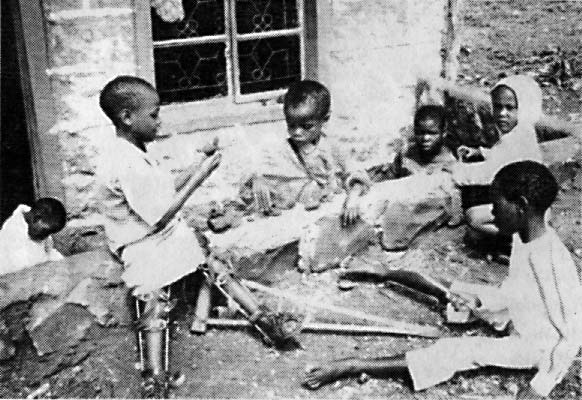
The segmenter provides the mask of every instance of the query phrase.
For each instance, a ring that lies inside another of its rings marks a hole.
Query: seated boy
[[[401,151],[398,150],[394,162],[370,168],[368,172],[372,181],[379,182],[384,180],[400,178],[417,172],[424,171],[431,173],[455,162],[456,160],[451,151],[444,144],[446,121],[445,109],[437,105],[423,105],[416,111],[414,119],[414,145],[407,150],[403,158],[400,157]]]
[[[319,82],[305,80],[291,84],[284,98],[284,110],[288,133],[286,140],[275,140],[255,168],[253,176],[244,186],[241,194],[246,203],[250,203],[254,209],[267,215],[273,214],[277,208],[282,209],[292,208],[296,203],[301,203],[308,209],[318,208],[321,202],[330,200],[332,196],[345,190],[348,193],[341,216],[343,225],[353,224],[358,219],[359,213],[358,198],[362,195],[369,183],[366,173],[355,168],[351,161],[324,132],[326,124],[330,117],[331,98],[328,89]]]
[[[52,234],[59,232],[66,225],[66,211],[61,202],[52,198],[40,198],[30,207],[26,205],[19,205],[13,213],[5,222],[0,231],[0,254],[2,254],[0,262],[0,274],[4,274],[17,271],[42,262],[59,260],[63,257],[53,246]]]
[[[496,366],[518,369],[538,369],[528,387],[519,389],[518,398],[539,398],[547,395],[564,376],[580,349],[582,302],[582,285],[581,278],[569,253],[553,229],[546,224],[543,216],[558,194],[558,184],[546,167],[534,161],[521,161],[504,166],[494,177],[491,194],[494,220],[500,231],[514,236],[508,277],[499,288],[453,282],[449,289],[428,288],[427,292],[434,292],[441,298],[447,298],[456,309],[468,308],[476,316],[493,325],[500,333],[510,332],[503,338],[477,337],[445,338],[428,347],[395,356],[373,359],[351,358],[336,361],[309,369],[303,384],[312,389],[344,377],[366,373],[375,377],[410,376],[415,390],[422,390],[452,378],[456,372],[487,366]]]
[[[415,114],[414,121],[414,145],[407,151],[404,159],[398,153],[393,163],[371,168],[368,172],[374,182],[380,182],[386,180],[402,178],[412,174],[425,176],[444,171],[457,161],[450,150],[444,144],[444,138],[446,126],[445,108],[435,105],[426,105],[420,107]],[[390,251],[405,250],[419,233],[432,227],[438,226],[447,221],[453,226],[460,222],[461,211],[454,209],[453,205],[460,209],[460,200],[458,191],[451,191],[448,201],[438,196],[426,199],[420,198],[414,201],[399,201],[393,198],[394,191],[387,193],[387,204],[383,214],[382,221],[383,231],[381,244],[384,249]],[[411,180],[410,184],[422,184],[419,177],[418,181]]]

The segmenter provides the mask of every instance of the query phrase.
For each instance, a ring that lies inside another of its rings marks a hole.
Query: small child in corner
[[[582,329],[582,284],[580,275],[568,251],[552,228],[547,225],[543,216],[556,197],[558,190],[556,180],[545,166],[535,161],[520,161],[505,166],[495,175],[491,188],[494,222],[501,232],[514,235],[508,276],[500,288],[454,282],[447,289],[427,286],[426,290],[442,298],[447,298],[456,309],[468,309],[477,317],[489,323],[501,333],[510,333],[500,338],[476,337],[445,338],[428,347],[393,356],[372,359],[354,358],[343,359],[311,368],[307,372],[304,383],[309,389],[317,389],[322,385],[338,379],[363,373],[378,377],[410,376],[415,390],[422,390],[451,379],[456,372],[490,366],[518,369],[536,369],[537,373],[527,387],[522,387],[517,394],[518,399],[544,398],[562,380],[575,358],[581,345]]]
[[[241,193],[244,201],[252,204],[256,210],[266,215],[277,213],[277,209],[288,209],[301,202],[307,210],[318,208],[321,202],[328,200],[335,194],[345,191],[348,193],[341,216],[343,225],[350,225],[356,222],[359,216],[359,198],[369,185],[369,179],[365,171],[358,171],[351,162],[350,158],[341,151],[325,133],[325,127],[330,117],[331,96],[328,89],[319,82],[305,80],[291,84],[284,98],[284,110],[288,135],[286,139],[274,142],[257,167],[253,176],[244,186]]]
[[[66,211],[61,202],[52,198],[40,198],[31,206],[20,204],[5,222],[0,230],[0,275],[15,272],[40,263],[59,260],[64,257],[53,247],[52,234],[59,232],[66,225]],[[11,358],[15,353],[15,349],[4,324],[1,320],[0,325],[0,361]]]
[[[52,234],[59,232],[66,225],[66,210],[60,201],[52,198],[40,198],[31,207],[26,205],[19,205],[13,213],[5,222],[0,231],[0,253],[2,257],[0,264],[0,275],[17,271],[42,262],[59,260],[63,257],[53,246]]]

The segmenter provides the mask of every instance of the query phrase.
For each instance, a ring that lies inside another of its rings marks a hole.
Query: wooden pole
[[[301,325],[301,331],[304,332],[316,332],[314,333],[325,332],[339,334],[358,334],[381,335],[391,335],[397,333],[392,326],[379,326],[371,325],[351,324],[329,323],[308,322]],[[247,328],[252,326],[247,320],[214,318],[210,318],[207,322],[208,327],[223,328]]]
[[[245,280],[241,282],[249,288],[261,291],[277,297],[284,298],[296,304],[300,304],[306,307],[324,310],[358,319],[374,322],[389,326],[393,334],[397,334],[413,336],[430,337],[439,337],[440,333],[439,329],[433,326],[412,324],[387,318],[369,314],[364,312],[319,302],[315,302],[281,290],[268,287],[255,282]]]

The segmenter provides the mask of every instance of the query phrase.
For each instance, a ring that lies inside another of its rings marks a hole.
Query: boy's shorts
[[[121,258],[125,267],[122,277],[128,287],[134,288],[133,295],[149,293],[164,287],[197,270],[199,266],[205,262],[206,257],[193,231],[188,227],[184,221],[178,220],[172,222],[160,232],[140,242],[127,246],[123,251]]]

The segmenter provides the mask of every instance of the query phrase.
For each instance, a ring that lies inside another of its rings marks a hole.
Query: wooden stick
[[[418,84],[427,84],[431,87],[445,91],[453,98],[473,103],[479,106],[490,107],[490,95],[480,89],[465,87],[459,85],[453,81],[442,79],[420,79]],[[573,136],[582,142],[582,126],[580,125],[551,116],[543,115],[536,124],[536,130],[541,132],[543,137],[548,140],[566,136]]]
[[[301,332],[325,332],[334,333],[357,334],[366,334],[391,335],[395,333],[393,327],[387,326],[381,326],[352,324],[328,323],[308,322],[301,325]],[[208,327],[223,328],[246,328],[251,327],[251,324],[245,320],[216,318],[212,318],[207,321]]]
[[[281,290],[268,287],[252,281],[244,280],[241,282],[249,288],[257,290],[279,297],[284,298],[296,304],[300,304],[310,308],[315,308],[328,311],[358,319],[379,323],[390,326],[393,334],[398,334],[414,336],[429,337],[439,337],[440,333],[439,329],[433,326],[413,324],[408,323],[374,315],[342,307],[326,304],[316,303],[298,296]]]

